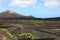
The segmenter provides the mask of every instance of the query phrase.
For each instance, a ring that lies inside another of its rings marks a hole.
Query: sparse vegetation
[[[3,28],[0,28],[0,31],[2,31],[6,33],[7,35],[7,37],[8,35],[11,40],[17,40],[17,36],[18,37],[30,38],[33,40],[35,37],[33,34],[29,33],[23,33],[14,35],[10,33],[7,29]]]
[[[4,28],[0,28],[0,30],[4,32],[8,35],[11,40],[16,40],[18,38],[16,36],[11,34],[8,30]]]
[[[20,33],[22,34],[17,34],[18,37],[30,38],[33,40],[36,38],[33,34],[29,33]]]
[[[39,24],[40,25],[46,23],[44,21],[40,21],[33,20],[29,21],[29,24]]]

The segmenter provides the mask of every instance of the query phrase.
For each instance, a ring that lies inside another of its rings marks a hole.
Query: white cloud
[[[37,0],[11,0],[10,6],[17,6],[22,7],[26,7],[30,5],[33,5],[37,3]]]
[[[60,2],[59,0],[45,0],[44,5],[47,7],[51,7],[52,8],[60,6],[60,5],[59,1]]]

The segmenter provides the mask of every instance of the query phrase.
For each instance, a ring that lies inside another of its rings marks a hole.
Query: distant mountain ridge
[[[60,17],[54,17],[52,18],[45,18],[42,20],[54,20],[57,21],[55,20],[60,21]]]
[[[27,16],[22,15],[16,12],[10,10],[6,10],[6,11],[0,13],[0,18],[29,18],[27,19],[31,18],[35,18],[35,17],[31,15]]]
[[[10,10],[6,10],[6,11],[0,13],[0,18],[11,18],[22,19],[31,19],[42,20],[59,20],[60,22],[60,17],[56,17],[50,18],[37,18],[31,15],[27,16],[22,15],[16,12]]]
[[[24,17],[24,16],[15,12],[8,10],[5,11],[1,13],[0,14],[0,18],[15,18],[20,17]]]

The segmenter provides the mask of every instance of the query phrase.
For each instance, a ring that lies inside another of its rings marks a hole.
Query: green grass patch
[[[46,23],[44,21],[32,20],[28,22],[30,23],[28,24],[36,24],[40,25]]]

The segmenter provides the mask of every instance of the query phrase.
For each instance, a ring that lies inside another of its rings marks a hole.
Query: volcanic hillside
[[[0,18],[13,18],[24,17],[24,16],[15,12],[8,10],[5,11],[1,13],[0,14]]]

